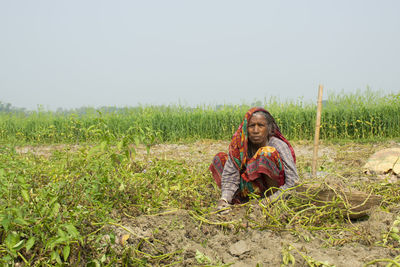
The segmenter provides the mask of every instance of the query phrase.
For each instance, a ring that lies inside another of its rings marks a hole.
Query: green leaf
[[[135,145],[138,146],[139,146],[140,142],[140,140],[138,136],[135,136],[134,139]]]
[[[390,235],[394,240],[399,241],[400,241],[400,236],[398,234],[394,233],[390,233]]]
[[[202,264],[204,263],[208,264],[211,263],[211,259],[207,256],[198,250],[196,250],[196,252],[195,259],[196,259],[198,263]]]
[[[18,176],[17,179],[20,184],[25,185],[26,181],[25,182],[25,177],[21,176]]]
[[[67,236],[63,237],[60,237],[56,239],[53,243],[53,247],[55,247],[55,245],[60,244],[62,244],[70,240],[71,239]]]
[[[89,132],[93,130],[96,126],[95,125],[91,125],[87,130],[87,132]]]
[[[124,150],[124,154],[127,159],[131,158],[130,157],[130,155],[129,150],[130,152],[129,148],[128,148]]]
[[[5,217],[1,222],[1,224],[5,230],[7,232],[11,222],[10,219]]]
[[[125,186],[124,183],[121,183],[118,189],[121,193],[122,192],[125,190]]]
[[[58,215],[60,207],[60,205],[58,202],[54,204],[52,208],[52,210],[50,216],[51,217],[56,217]]]
[[[122,149],[124,146],[124,140],[122,139],[119,143],[118,141],[117,148],[118,150],[122,150]]]
[[[17,250],[21,249],[22,248],[25,241],[24,239],[22,240],[21,240],[16,244],[12,247],[12,249]]]
[[[14,223],[20,225],[29,225],[29,223],[25,220],[22,218],[16,218],[15,220],[14,218]]]
[[[54,249],[57,245],[61,244],[70,240],[70,238],[66,237],[61,237],[59,238],[58,238],[49,243],[48,246],[50,249]]]
[[[51,260],[56,260],[57,263],[62,264],[62,262],[60,256],[57,251],[52,251],[51,256]]]
[[[102,141],[100,145],[101,151],[105,151],[107,146],[108,141],[107,143],[107,141],[103,141],[103,143]]]
[[[20,218],[25,217],[23,216],[23,212],[21,208],[22,207],[18,207],[10,209],[15,212],[15,217],[19,217]]]
[[[121,155],[114,153],[112,153],[110,157],[111,157],[113,163],[118,165],[119,164],[121,163],[122,159]]]
[[[93,260],[87,264],[87,267],[100,267],[101,265],[99,261],[97,260]]]
[[[110,233],[109,237],[110,235],[110,238],[111,244],[115,244],[116,240],[116,238],[114,234],[112,233]]]
[[[12,261],[12,257],[9,255],[4,256],[2,259],[1,257],[2,262],[11,262]]]
[[[75,228],[75,226],[71,224],[68,224],[64,226],[69,234],[73,237],[75,237],[75,238],[80,236],[80,235],[79,231]]]
[[[68,258],[70,253],[70,246],[68,245],[66,246],[64,246],[63,251],[63,255],[64,261],[67,261]]]
[[[45,206],[44,206],[40,209],[40,213],[44,216],[42,217],[47,217],[49,210],[50,210],[49,207]]]
[[[19,241],[20,243],[20,238],[18,234],[17,233],[13,231],[8,234],[4,242],[7,247],[11,250],[13,250],[13,248]]]
[[[29,251],[33,246],[35,242],[35,237],[31,237],[26,243],[25,245],[26,251]]]
[[[22,197],[25,201],[29,203],[30,198],[29,195],[28,191],[24,189],[22,189],[21,192]]]
[[[105,254],[104,253],[100,260],[101,263],[104,263],[105,262],[107,258]]]
[[[67,236],[65,232],[60,228],[57,229],[58,235],[58,236],[62,237],[66,237]]]
[[[133,157],[137,156],[136,155],[136,150],[133,146],[130,151],[132,152]]]
[[[52,204],[54,203],[58,200],[58,196],[56,196],[52,198],[48,205],[50,206],[54,205]]]

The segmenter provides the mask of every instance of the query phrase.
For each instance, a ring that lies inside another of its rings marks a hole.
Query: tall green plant
[[[95,110],[91,108],[79,110],[80,113],[60,113],[40,110],[36,112],[26,113],[0,113],[0,142],[60,143],[101,142],[104,138],[115,141],[122,138],[137,140],[137,135],[143,137],[139,141],[149,147],[158,141],[168,141],[204,139],[230,139],[240,123],[245,113],[252,106],[248,105],[233,106],[229,104],[219,106],[199,106],[194,108],[181,106],[143,106],[134,108],[112,109],[101,109]],[[320,134],[322,139],[351,139],[355,140],[385,138],[398,138],[400,131],[400,94],[383,95],[379,93],[369,91],[361,92],[350,94],[331,94],[325,102],[323,109]],[[280,102],[274,97],[263,105],[274,116],[284,135],[291,139],[311,140],[314,134],[316,106],[314,103],[307,103],[301,100]]]

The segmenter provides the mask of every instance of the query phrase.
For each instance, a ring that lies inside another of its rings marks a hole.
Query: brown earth
[[[207,224],[198,222],[186,210],[179,210],[165,215],[141,216],[133,219],[125,218],[121,223],[126,229],[116,226],[110,229],[120,237],[120,248],[130,245],[135,246],[144,238],[151,240],[152,247],[145,243],[141,250],[150,253],[156,253],[155,247],[164,253],[168,253],[183,250],[181,259],[178,265],[185,266],[201,265],[201,261],[196,259],[196,254],[204,255],[210,259],[203,262],[207,264],[213,264],[217,265],[232,264],[232,266],[266,266],[280,266],[282,262],[282,256],[286,248],[290,245],[299,250],[302,254],[307,256],[317,266],[322,266],[322,262],[338,266],[361,266],[365,263],[378,258],[392,258],[397,255],[398,251],[385,248],[357,242],[350,242],[331,247],[327,245],[322,239],[303,233],[304,236],[284,231],[261,230],[248,228],[243,226],[238,229]],[[367,222],[363,222],[367,231],[387,232],[394,215],[382,212],[375,212]],[[240,220],[246,225],[245,213],[237,210],[224,217],[226,221]],[[294,250],[289,251],[295,258],[296,266],[309,266],[304,259]],[[124,234],[127,241],[121,240]],[[162,259],[159,264],[164,265]]]
[[[284,255],[292,255],[295,260],[294,266],[362,266],[366,263],[375,259],[392,259],[400,254],[398,249],[385,247],[379,245],[383,235],[388,232],[398,214],[398,210],[390,212],[379,209],[374,209],[366,219],[349,223],[357,226],[358,231],[349,236],[347,232],[339,233],[342,237],[339,243],[328,243],[321,233],[315,234],[300,229],[296,231],[284,230],[256,229],[255,222],[264,220],[261,211],[250,205],[236,206],[228,215],[212,214],[205,220],[186,210],[172,210],[153,215],[141,215],[136,217],[125,214],[119,225],[112,225],[107,229],[118,238],[114,248],[122,250],[129,246],[152,255],[165,255],[151,262],[152,264],[163,265],[174,262],[179,266],[208,265],[229,266],[281,266]],[[397,182],[397,178],[389,175],[381,177],[362,174],[362,169],[369,156],[380,149],[400,145],[394,142],[375,144],[321,144],[319,151],[319,166],[338,174],[351,184],[358,182],[375,182],[386,181]],[[149,157],[175,158],[184,161],[188,164],[196,164],[200,162],[211,162],[212,157],[218,152],[227,150],[229,142],[219,142],[206,140],[188,144],[162,144],[154,146],[151,151]],[[293,144],[298,159],[297,163],[301,180],[310,176],[306,171],[310,167],[313,149],[310,143],[298,142]],[[44,156],[49,156],[54,149],[65,149],[66,146],[17,147],[20,153],[32,152]],[[137,158],[146,157],[145,147],[137,149]],[[370,266],[385,266],[387,263],[377,263]],[[71,146],[70,150],[76,150],[77,146]],[[230,224],[223,223],[234,221]]]

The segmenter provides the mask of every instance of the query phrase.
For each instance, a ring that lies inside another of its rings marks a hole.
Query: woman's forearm
[[[229,157],[227,161],[225,164],[224,169],[222,174],[221,185],[221,192],[222,190],[221,198],[225,200],[230,204],[235,193],[239,187],[240,181],[240,176],[239,172],[234,165],[231,159]]]

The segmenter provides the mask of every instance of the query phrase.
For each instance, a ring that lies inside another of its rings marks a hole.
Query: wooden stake
[[[315,177],[316,175],[317,166],[318,150],[319,141],[320,125],[321,118],[322,102],[323,86],[321,85],[319,85],[318,99],[317,106],[317,112],[316,123],[314,141],[314,146],[312,164],[312,176]]]

